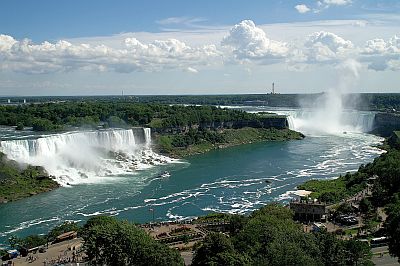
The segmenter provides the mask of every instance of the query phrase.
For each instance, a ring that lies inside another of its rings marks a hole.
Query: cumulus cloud
[[[206,45],[199,47],[191,47],[180,41],[175,39],[170,39],[161,41],[157,40],[151,43],[145,44],[134,38],[126,38],[122,48],[118,49],[108,47],[104,45],[74,44],[62,40],[52,43],[46,41],[40,44],[35,44],[26,39],[19,41],[8,35],[0,35],[0,68],[18,72],[33,73],[48,73],[66,71],[71,71],[79,69],[103,71],[114,71],[123,73],[127,73],[135,71],[159,71],[163,69],[173,69],[175,68],[184,70],[191,66],[207,65],[216,61],[220,56],[220,52],[217,50],[215,45]]]
[[[302,52],[304,56],[302,59],[310,63],[317,62],[328,62],[337,61],[346,58],[353,51],[354,46],[350,40],[346,40],[335,34],[330,32],[320,31],[309,35],[304,45],[305,48]]]
[[[0,70],[10,71],[34,74],[64,72],[81,70],[96,71],[109,71],[121,73],[129,73],[137,71],[155,72],[171,69],[177,69],[190,73],[198,73],[198,69],[207,66],[220,66],[224,64],[241,64],[252,63],[261,65],[276,64],[284,64],[290,69],[300,71],[309,66],[327,64],[337,65],[349,58],[353,58],[368,66],[369,69],[380,71],[389,69],[400,70],[400,37],[394,36],[388,40],[380,39],[373,39],[366,42],[364,47],[355,47],[353,43],[333,33],[324,31],[315,32],[303,38],[298,38],[288,43],[274,40],[268,37],[266,33],[251,20],[244,20],[231,28],[218,44],[202,45],[189,45],[182,41],[173,38],[143,42],[131,36],[124,39],[119,45],[107,46],[101,40],[90,44],[80,43],[73,43],[63,40],[52,42],[34,43],[27,39],[17,40],[7,35],[0,35]]]
[[[298,4],[300,5],[296,5],[295,8],[299,13],[303,14],[309,12],[311,9],[304,4]]]
[[[221,45],[226,48],[233,55],[234,59],[241,61],[242,60],[256,60],[266,63],[272,63],[274,60],[283,58],[287,56],[289,51],[288,45],[285,43],[269,39],[261,28],[256,27],[255,23],[250,20],[244,20],[230,29],[229,34],[223,38]]]
[[[395,35],[387,41],[383,39],[375,39],[367,41],[364,47],[361,51],[361,57],[363,61],[368,63],[368,68],[374,70],[378,71],[382,71],[387,69],[394,70],[400,70],[400,37]]]

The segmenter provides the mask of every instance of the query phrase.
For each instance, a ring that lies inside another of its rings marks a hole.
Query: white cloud
[[[17,41],[10,36],[4,35],[0,35],[0,69],[11,70],[17,72],[34,73],[47,73],[69,71],[80,69],[88,70],[105,71],[109,70],[124,73],[128,73],[134,71],[159,71],[163,69],[173,69],[175,68],[185,70],[188,66],[197,65],[207,65],[218,61],[220,54],[214,45],[206,45],[198,47],[192,47],[176,39],[161,40],[156,40],[148,44],[144,44],[134,38],[126,38],[123,47],[119,49],[113,48],[100,44],[96,45],[82,44],[73,44],[67,41],[61,40],[55,43],[51,43],[46,41],[40,44],[35,44],[28,40]]]
[[[7,35],[0,34],[0,52],[5,52],[9,50],[17,41],[12,37]]]
[[[229,34],[224,37],[221,43],[222,46],[228,49],[236,60],[259,60],[265,63],[272,63],[276,59],[284,58],[288,55],[289,49],[286,43],[269,39],[261,28],[256,27],[253,21],[249,20],[244,20],[230,29]]]
[[[361,51],[361,57],[363,61],[368,63],[368,68],[374,70],[378,71],[382,71],[387,69],[394,70],[400,70],[400,38],[396,35],[386,41],[382,39],[374,39],[367,41],[364,47]]]
[[[344,6],[352,4],[352,0],[323,0],[321,1],[317,1],[315,5],[316,7],[312,9],[313,13],[319,13],[324,10],[327,9],[332,6]]]
[[[194,74],[198,73],[198,70],[194,68],[190,67],[189,66],[186,70],[188,71],[186,72],[192,73],[196,73]]]
[[[337,65],[348,58],[355,58],[373,70],[400,70],[400,38],[396,36],[389,38],[386,31],[383,38],[369,40],[365,38],[354,43],[348,39],[355,28],[354,21],[334,21],[310,22],[292,25],[288,24],[282,24],[266,26],[256,26],[252,20],[245,20],[225,30],[223,34],[218,33],[219,38],[212,39],[213,44],[203,45],[205,40],[210,41],[207,34],[202,32],[198,34],[203,43],[193,43],[189,45],[180,39],[185,39],[183,33],[175,38],[171,35],[155,34],[152,40],[147,37],[146,42],[137,40],[134,33],[128,35],[114,36],[111,43],[102,38],[94,39],[87,43],[83,42],[62,40],[53,42],[34,43],[27,39],[17,40],[7,35],[0,35],[0,70],[34,74],[77,71],[84,70],[95,72],[116,72],[120,73],[141,72],[159,72],[171,69],[176,69],[190,73],[198,73],[198,69],[207,66],[219,68],[230,65],[251,63],[261,65],[278,64],[292,70],[301,71],[311,65]],[[355,27],[359,31],[369,31],[371,25],[366,23],[364,28]],[[281,38],[280,32],[285,32],[286,37],[285,42],[276,40]],[[330,32],[319,30],[327,27],[334,32]],[[266,31],[275,36],[267,36]],[[342,32],[337,29],[348,29]],[[366,40],[365,46],[361,47]]]
[[[204,22],[208,20],[204,18],[199,18],[187,17],[183,16],[185,17],[171,17],[160,20],[157,20],[156,23],[162,25],[180,24],[187,25],[193,25],[196,23]]]
[[[352,3],[352,0],[323,0],[323,3],[327,5],[333,5],[342,6],[347,5]]]
[[[351,41],[342,38],[335,34],[330,32],[320,31],[309,35],[304,45],[305,47],[304,53],[306,61],[310,63],[319,62],[330,62],[334,61],[341,60],[349,56],[349,53],[351,53],[354,47]]]
[[[304,4],[298,4],[300,5],[296,5],[295,8],[299,13],[303,14],[309,12],[311,9]]]

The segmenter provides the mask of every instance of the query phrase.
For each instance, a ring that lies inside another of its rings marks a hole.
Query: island
[[[59,187],[59,184],[50,177],[42,167],[27,165],[20,165],[16,162],[6,158],[5,154],[0,152],[0,204],[24,198],[52,190]]]

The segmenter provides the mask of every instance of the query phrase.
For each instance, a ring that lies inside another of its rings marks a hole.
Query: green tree
[[[177,251],[155,241],[141,229],[132,224],[125,221],[119,221],[113,218],[105,218],[95,218],[89,220],[83,231],[84,247],[86,253],[89,259],[91,264],[96,265],[102,264],[103,265],[183,265],[182,259]]]
[[[237,266],[242,265],[250,265],[250,260],[246,257],[236,252],[233,245],[230,240],[226,236],[221,233],[211,233],[203,240],[200,246],[196,249],[192,264],[193,266],[202,265],[233,265]]]
[[[21,122],[17,124],[16,129],[17,130],[23,130],[24,128],[24,124]]]
[[[371,254],[370,248],[367,243],[362,242],[355,240],[347,240],[349,241],[344,241],[345,248],[345,252],[346,264],[349,265],[373,265],[370,260],[371,256],[372,258],[372,252]]]
[[[8,239],[9,244],[11,248],[16,248],[18,245],[20,241],[20,239],[15,235],[11,235]]]
[[[248,220],[248,218],[244,216],[240,215],[233,215],[229,217],[229,231],[231,236],[234,236],[242,230],[246,224]]]
[[[340,214],[346,214],[353,213],[354,211],[353,207],[348,203],[346,202],[341,204],[340,204],[338,208],[337,207],[337,212]]]
[[[400,263],[400,193],[398,193],[394,196],[394,200],[393,203],[389,205],[387,209],[388,215],[387,219],[384,225],[389,239],[389,251],[392,256],[396,256]]]
[[[47,237],[49,241],[53,241],[57,238],[56,237],[64,233],[72,231],[76,231],[76,232],[80,231],[81,228],[80,228],[79,224],[78,224],[74,222],[64,222],[64,223],[54,228],[48,233]]]
[[[371,202],[366,198],[363,198],[360,202],[359,207],[361,212],[365,214],[368,214],[373,211],[373,206]]]
[[[36,118],[32,123],[33,130],[36,131],[48,131],[55,130],[57,127],[49,120],[45,118]]]
[[[45,245],[47,242],[46,236],[35,235],[31,235],[24,238],[20,239],[19,244],[21,247],[30,248],[39,247],[37,246]]]
[[[342,241],[338,239],[335,235],[328,233],[324,230],[315,233],[320,252],[320,256],[322,260],[322,265],[346,265],[345,256],[345,249]]]

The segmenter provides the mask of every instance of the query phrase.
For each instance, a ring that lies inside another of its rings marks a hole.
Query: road
[[[386,246],[382,246],[384,247],[380,247],[372,248],[371,250],[374,255],[373,256],[372,260],[375,265],[382,266],[391,266],[391,265],[395,266],[400,265],[400,264],[397,259],[398,258],[391,257],[388,253],[388,247]],[[381,257],[380,253],[383,253],[383,256]]]

